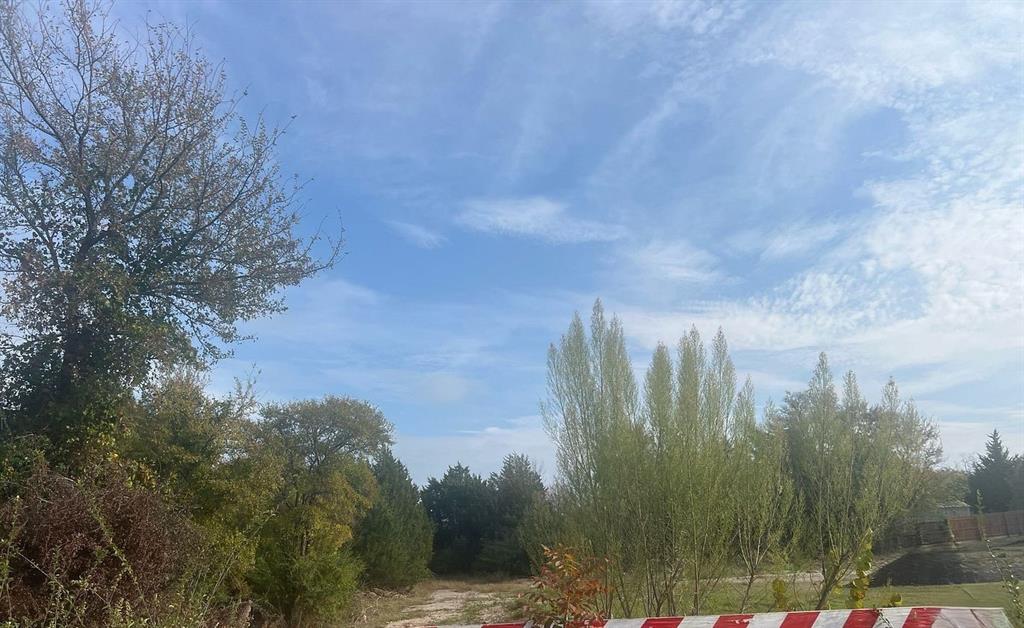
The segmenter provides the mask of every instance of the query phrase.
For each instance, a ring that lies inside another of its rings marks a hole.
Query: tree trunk
[[[739,608],[739,612],[742,613],[746,610],[746,606],[749,600],[750,593],[752,589],[753,584],[755,580],[755,574],[751,573],[749,576],[742,599]]]

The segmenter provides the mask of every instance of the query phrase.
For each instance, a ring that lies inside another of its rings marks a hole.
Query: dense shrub
[[[247,420],[254,404],[249,387],[241,386],[232,394],[216,398],[206,393],[207,377],[202,373],[186,369],[177,369],[163,374],[143,387],[129,408],[123,421],[119,447],[121,457],[132,465],[138,480],[160,491],[162,496],[189,515],[202,532],[210,559],[218,565],[217,590],[223,601],[251,596],[245,578],[254,566],[258,531],[273,514],[275,486],[281,475],[282,463],[278,457],[259,448],[253,424]]]
[[[429,575],[428,564],[432,553],[433,531],[426,511],[420,499],[419,491],[411,479],[405,466],[395,458],[389,449],[377,458],[373,471],[379,490],[374,506],[360,524],[355,549],[365,566],[363,580],[367,585],[395,589],[408,587]]]
[[[368,461],[381,453],[390,442],[390,426],[379,410],[364,401],[328,396],[321,399],[266,405],[260,410],[262,419],[256,427],[252,455],[280,470],[273,484],[275,511],[260,530],[254,569],[248,578],[254,598],[265,612],[281,616],[290,627],[329,624],[345,609],[354,592],[362,566],[352,553],[355,527],[377,499],[376,484]]]
[[[112,465],[86,478],[70,479],[41,465],[0,509],[3,561],[0,565],[0,618],[22,625],[108,625],[114,616],[130,608],[138,616],[155,619],[168,612],[167,603],[180,594],[179,585],[199,547],[195,529],[151,491],[131,484],[123,472]]]
[[[607,593],[606,578],[606,560],[589,557],[578,557],[569,547],[543,548],[545,559],[536,577],[532,577],[531,592],[524,596],[524,611],[537,625],[552,628],[568,628],[602,624],[605,618],[602,608],[604,597]]]

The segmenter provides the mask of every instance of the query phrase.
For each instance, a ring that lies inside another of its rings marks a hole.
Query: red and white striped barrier
[[[1013,628],[1002,608],[969,608],[913,607],[904,608],[822,611],[811,611],[703,616],[626,619],[611,619],[601,623],[590,623],[590,628]],[[474,625],[470,626],[426,626],[421,628],[543,628],[527,622]]]

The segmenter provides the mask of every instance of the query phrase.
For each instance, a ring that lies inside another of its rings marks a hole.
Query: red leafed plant
[[[601,600],[608,590],[605,583],[606,560],[594,558],[578,558],[567,548],[561,545],[551,549],[545,546],[543,550],[545,559],[538,575],[532,578],[532,591],[524,595],[524,610],[536,625],[551,628],[580,628],[604,623],[605,615]]]

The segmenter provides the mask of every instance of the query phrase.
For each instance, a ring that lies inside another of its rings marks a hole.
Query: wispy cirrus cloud
[[[566,204],[543,197],[528,197],[530,198],[480,199],[468,201],[456,218],[457,224],[472,230],[488,233],[528,237],[555,243],[609,242],[625,237],[627,233],[624,226],[581,218],[571,215]]]
[[[1016,451],[1024,445],[1020,411],[1024,386],[1024,228],[1021,71],[1024,10],[1019,3],[858,3],[603,1],[522,6],[482,2],[455,12],[444,4],[392,5],[315,4],[266,10],[239,21],[240,8],[225,4],[184,4],[232,63],[232,79],[253,86],[257,102],[285,100],[281,115],[301,113],[294,149],[282,159],[315,179],[319,199],[341,198],[354,223],[384,221],[388,229],[361,230],[353,240],[363,251],[386,250],[399,236],[430,255],[352,256],[330,273],[357,283],[316,281],[288,292],[289,313],[247,326],[261,341],[239,348],[238,373],[258,362],[266,390],[281,399],[335,392],[372,399],[395,421],[400,453],[421,480],[460,458],[485,474],[511,449],[542,451],[550,445],[538,425],[514,424],[502,419],[532,414],[543,392],[544,350],[563,330],[574,308],[585,310],[596,295],[621,316],[640,370],[657,340],[673,342],[694,323],[707,337],[723,326],[741,374],[752,374],[761,401],[805,384],[817,352],[827,350],[837,371],[854,367],[870,397],[890,375],[941,423],[950,460],[981,445],[986,431],[1016,428]],[[298,41],[299,54],[270,56],[251,41]],[[501,249],[501,263],[489,264],[488,248]]]
[[[767,261],[809,260],[783,281],[745,297],[654,307],[637,302],[622,309],[626,330],[643,346],[674,339],[693,323],[709,334],[720,324],[738,352],[780,365],[809,360],[817,350],[826,350],[842,368],[854,367],[876,384],[889,374],[898,374],[906,392],[935,414],[947,440],[947,461],[981,445],[985,435],[976,422],[1017,426],[1016,439],[1022,441],[1019,406],[1005,404],[974,415],[947,401],[965,394],[967,386],[995,383],[1019,391],[1024,378],[1024,283],[1024,177],[1022,93],[1016,80],[1024,63],[1019,46],[1024,10],[1006,5],[941,5],[921,15],[902,5],[885,5],[888,16],[881,27],[870,13],[882,5],[827,4],[811,17],[797,7],[781,5],[747,37],[734,58],[756,67],[783,67],[812,76],[818,91],[851,100],[846,121],[828,137],[842,137],[842,128],[875,111],[892,112],[904,127],[906,140],[872,156],[895,165],[898,174],[864,179],[855,194],[869,206],[854,216],[802,219],[787,226],[763,224],[728,237],[727,246]],[[800,167],[789,155],[786,168]],[[822,146],[838,152],[831,139]]]
[[[735,233],[726,239],[727,247],[741,253],[757,255],[762,260],[775,261],[809,254],[836,240],[844,230],[851,231],[850,225],[844,228],[840,223],[829,220],[822,222],[805,222],[769,229],[748,229]]]
[[[684,239],[654,239],[642,244],[631,242],[621,247],[614,259],[613,264],[624,281],[634,283],[652,282],[664,290],[673,285],[697,285],[725,279],[726,275],[721,269],[716,256]]]
[[[442,234],[417,224],[394,220],[387,221],[389,227],[405,240],[421,248],[428,249],[434,249],[440,247],[446,242],[446,238]]]

